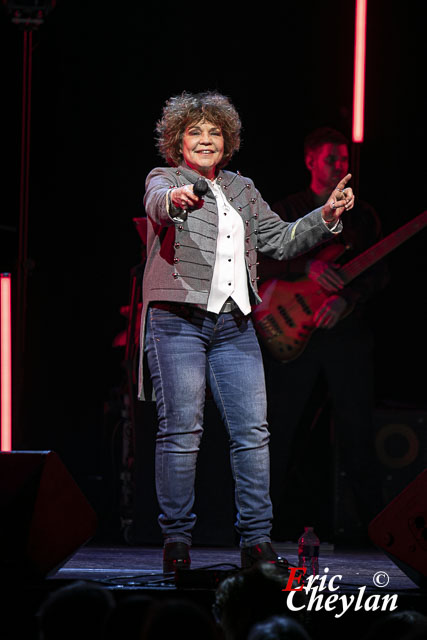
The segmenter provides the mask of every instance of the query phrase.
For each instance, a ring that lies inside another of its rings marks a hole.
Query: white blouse
[[[214,180],[209,182],[212,191],[216,199],[218,214],[218,232],[215,263],[210,293],[207,306],[208,311],[218,313],[228,298],[231,297],[245,316],[251,312],[248,287],[247,274],[244,253],[244,226],[242,218],[234,208],[230,205],[218,183]]]

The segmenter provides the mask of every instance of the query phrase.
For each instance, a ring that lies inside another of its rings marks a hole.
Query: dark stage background
[[[112,348],[113,338],[127,326],[118,309],[129,301],[130,269],[140,261],[140,243],[131,218],[142,215],[143,180],[152,167],[162,163],[154,148],[153,129],[165,99],[184,90],[216,89],[230,96],[241,114],[244,128],[242,149],[229,167],[253,178],[265,199],[271,202],[307,184],[301,145],[305,134],[315,126],[330,124],[351,135],[354,14],[354,2],[306,0],[252,5],[237,2],[215,5],[99,1],[75,2],[61,0],[34,37],[29,246],[33,266],[29,275],[24,396],[19,448],[56,450],[92,499],[108,512],[114,487],[115,420],[111,418],[117,388],[123,383],[122,349]],[[360,154],[360,197],[374,204],[387,234],[426,209],[425,174],[425,21],[418,11],[424,3],[378,0],[368,2],[365,141]],[[425,370],[426,366],[425,244],[427,231],[423,231],[389,256],[391,285],[369,305],[376,338],[377,406],[427,410]],[[0,21],[2,107],[1,271],[17,271],[22,35],[3,12]]]

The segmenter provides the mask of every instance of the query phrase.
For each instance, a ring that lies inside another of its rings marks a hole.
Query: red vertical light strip
[[[352,138],[353,142],[363,142],[364,132],[364,108],[365,86],[365,70],[366,48],[367,1],[368,0],[356,0],[355,27],[354,66],[353,110],[353,123]]]
[[[0,332],[1,354],[1,451],[11,451],[12,445],[12,358],[11,311],[11,279],[10,274],[0,274],[0,323],[1,327]]]

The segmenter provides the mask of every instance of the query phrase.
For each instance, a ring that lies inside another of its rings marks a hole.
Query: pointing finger
[[[336,188],[336,189],[343,190],[346,186],[347,182],[348,183],[352,176],[352,174],[348,174],[343,178],[341,179]]]

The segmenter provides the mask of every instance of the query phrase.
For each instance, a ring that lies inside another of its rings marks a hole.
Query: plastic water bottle
[[[298,566],[306,568],[305,577],[312,575],[319,575],[319,553],[320,541],[313,528],[308,526],[303,529],[305,530],[298,540]]]

